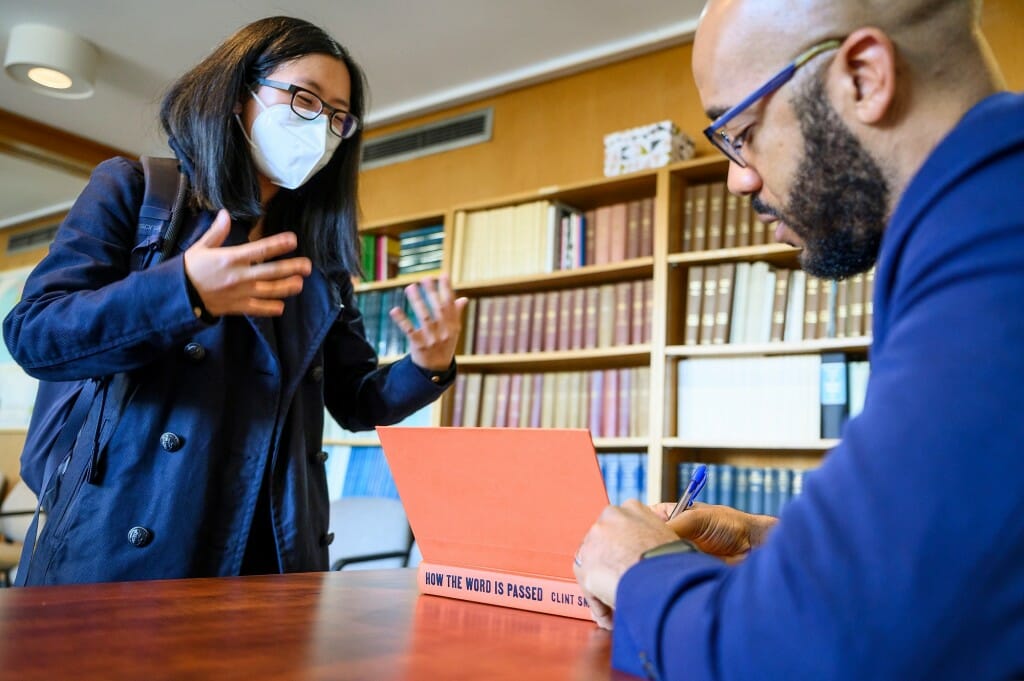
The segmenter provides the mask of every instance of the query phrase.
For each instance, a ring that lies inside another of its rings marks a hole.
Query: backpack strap
[[[146,231],[157,230],[160,236],[156,243],[160,251],[158,257],[150,264],[154,264],[164,259],[174,250],[180,235],[180,229],[189,187],[187,175],[180,170],[178,160],[174,158],[144,156],[140,158],[144,171],[145,183],[143,203],[139,213],[139,226],[137,230],[137,242],[141,242]]]
[[[97,378],[85,380],[53,446],[49,448],[36,508],[26,539],[18,570],[17,583],[24,586],[29,575],[37,541],[42,529],[39,523],[39,514],[48,510],[53,500],[54,487],[52,483],[55,475],[60,475],[68,462],[70,452],[84,425],[95,399],[102,395],[101,410],[109,399],[119,417],[129,382],[119,374],[109,379]],[[145,187],[136,230],[136,245],[140,244],[154,231],[159,234],[154,250],[159,249],[152,259],[145,261],[143,267],[151,266],[164,259],[172,252],[177,243],[189,188],[187,175],[180,170],[176,158],[140,156],[144,173]],[[92,483],[99,472],[96,467],[98,443],[94,448],[88,474]]]

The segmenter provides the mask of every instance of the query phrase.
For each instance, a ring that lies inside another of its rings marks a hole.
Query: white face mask
[[[273,183],[287,189],[294,189],[302,185],[329,162],[341,139],[329,131],[329,119],[325,114],[313,120],[306,120],[295,114],[288,103],[266,106],[254,92],[254,98],[263,110],[257,116],[253,123],[251,137],[245,133],[245,127],[236,113],[236,119],[251,147],[254,161],[260,173]]]

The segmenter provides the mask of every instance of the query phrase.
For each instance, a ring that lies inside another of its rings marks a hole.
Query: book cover
[[[716,304],[718,296],[718,279],[719,265],[710,265],[705,267],[703,287],[703,299],[701,309],[701,319],[699,331],[699,344],[709,344],[713,342],[716,315]]]
[[[805,297],[803,338],[808,340],[818,338],[818,333],[817,327],[818,317],[819,279],[808,275],[806,278]]]
[[[774,296],[772,306],[770,331],[769,340],[772,342],[782,342],[784,334],[786,315],[786,307],[789,278],[789,270],[785,269],[778,269],[776,272]]]
[[[600,297],[600,291],[598,287],[594,286],[586,287],[584,296],[585,302],[583,347],[589,349],[598,347],[598,312]]]
[[[502,346],[502,352],[507,353],[513,353],[517,351],[517,345],[519,334],[520,312],[520,301],[522,297],[519,293],[507,296],[505,308],[505,319]]]
[[[505,341],[505,328],[507,321],[506,315],[508,296],[497,296],[492,299],[492,305],[490,317],[490,329],[488,350],[488,354],[499,354],[504,352],[503,345]]]
[[[569,289],[571,292],[571,314],[570,349],[576,350],[584,348],[585,322],[585,314],[586,310],[585,299],[586,291],[582,288]]]
[[[419,571],[421,587],[424,593],[591,620],[589,608],[577,586],[573,573],[573,557],[580,541],[608,501],[590,435],[584,430],[408,428],[378,427],[378,433],[423,558]],[[480,509],[502,509],[492,514]]]
[[[584,219],[584,244],[583,248],[584,254],[584,265],[591,265],[595,264],[596,233],[596,211],[592,210],[585,212]]]
[[[726,191],[725,200],[725,206],[723,222],[723,248],[732,248],[738,246],[738,219],[739,197],[731,192]]]
[[[645,342],[645,333],[644,326],[645,318],[644,314],[645,298],[644,300],[645,291],[644,282],[638,280],[631,283],[630,327],[630,344],[637,345],[641,344]]]
[[[706,249],[707,239],[708,200],[709,190],[709,186],[706,184],[694,186],[693,236],[690,248],[694,251],[702,251]]]
[[[821,438],[839,438],[842,427],[849,413],[849,395],[847,387],[847,373],[846,358],[843,353],[822,353],[820,368]]]
[[[693,242],[693,227],[695,196],[695,187],[692,185],[686,188],[683,201],[683,219],[681,227],[681,252],[687,252],[693,250],[692,246]]]
[[[640,224],[640,257],[648,257],[653,255],[654,226],[654,200],[651,196],[641,201]]]
[[[542,292],[532,293],[531,317],[529,343],[529,351],[534,352],[542,351],[544,347],[544,339],[546,316],[546,294]]]
[[[632,201],[627,204],[627,221],[625,255],[625,259],[632,259],[640,256],[641,246],[641,201]]]
[[[725,344],[729,338],[730,314],[732,306],[733,286],[736,268],[735,263],[724,263],[718,266],[718,280],[717,297],[715,305],[715,321],[712,340],[713,344]]]
[[[722,248],[723,237],[724,204],[726,191],[724,181],[710,183],[708,190],[707,236],[706,245],[707,250],[717,250]]]

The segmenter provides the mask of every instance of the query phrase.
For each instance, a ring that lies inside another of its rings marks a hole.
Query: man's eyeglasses
[[[839,47],[843,42],[838,39],[831,39],[812,46],[750,95],[718,117],[703,132],[709,141],[732,161],[741,167],[747,167],[741,151],[743,141],[742,134],[737,138],[733,138],[726,132],[725,127],[729,122],[760,99],[780,88],[792,78],[797,70],[819,54]]]
[[[313,120],[323,113],[329,116],[329,127],[332,133],[343,139],[347,139],[354,135],[358,128],[360,123],[356,117],[348,112],[327,105],[319,96],[308,90],[292,84],[261,78],[256,81],[260,85],[291,93],[290,107],[295,114],[306,120]]]

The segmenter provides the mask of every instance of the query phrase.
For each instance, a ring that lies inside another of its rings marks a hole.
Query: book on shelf
[[[707,480],[703,493],[697,500],[710,504],[725,505],[750,513],[761,513],[778,516],[787,503],[802,492],[803,469],[773,466],[741,466],[724,463],[707,463]],[[680,496],[697,462],[682,462],[677,465],[678,492]]]
[[[847,385],[847,361],[844,353],[823,353],[820,357],[821,367],[820,372],[821,438],[840,438],[842,427],[849,415],[849,395]]]
[[[821,357],[815,354],[772,357],[691,358],[678,362],[677,395],[677,436],[689,440],[735,444],[763,443],[769,445],[818,441],[821,437],[819,388]]]
[[[590,620],[590,609],[573,575],[573,557],[580,541],[609,499],[589,434],[585,430],[485,429],[470,430],[447,428],[410,429],[379,427],[380,439],[423,558],[417,572],[421,593]],[[502,509],[492,513],[480,509]]]
[[[713,340],[716,315],[716,308],[718,289],[718,279],[719,265],[707,265],[704,270],[703,299],[701,306],[701,319],[698,342],[702,345],[711,344]]]
[[[708,188],[707,229],[706,250],[720,250],[723,245],[723,233],[724,207],[726,190],[724,181],[710,183]]]

